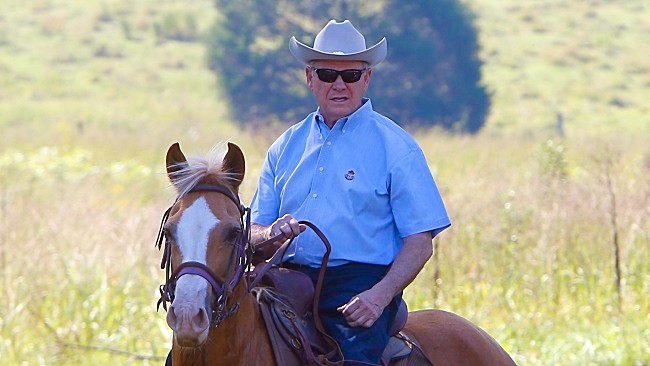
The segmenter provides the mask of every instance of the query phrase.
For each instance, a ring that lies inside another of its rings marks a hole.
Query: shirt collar
[[[362,105],[354,112],[346,117],[340,119],[335,123],[334,128],[338,128],[338,125],[345,132],[350,132],[356,128],[363,120],[370,116],[373,111],[372,103],[369,98],[362,98]],[[316,111],[314,116],[314,120],[317,124],[320,130],[326,129],[327,132],[329,132],[329,128],[325,125],[324,120],[319,107]]]

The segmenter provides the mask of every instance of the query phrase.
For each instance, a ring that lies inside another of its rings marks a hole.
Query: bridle
[[[218,326],[229,316],[236,312],[239,306],[239,300],[228,308],[228,301],[235,287],[244,275],[246,267],[250,267],[252,255],[255,249],[248,244],[250,236],[250,209],[242,205],[238,196],[229,189],[221,185],[209,184],[198,184],[186,193],[197,192],[216,192],[225,195],[237,206],[240,214],[240,232],[234,241],[234,247],[229,262],[227,274],[225,280],[220,280],[218,275],[205,264],[193,261],[184,262],[174,269],[171,260],[172,244],[165,234],[164,227],[172,210],[182,197],[178,197],[163,215],[155,244],[160,250],[164,240],[164,248],[161,263],[161,268],[166,270],[165,283],[159,286],[160,297],[157,303],[157,310],[162,306],[167,311],[167,302],[174,302],[177,281],[183,276],[189,274],[201,276],[210,284],[214,294],[214,303],[212,304],[211,325]]]

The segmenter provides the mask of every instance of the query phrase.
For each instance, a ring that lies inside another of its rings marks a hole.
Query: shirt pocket
[[[386,176],[370,170],[350,167],[342,169],[337,180],[341,186],[342,200],[344,202],[345,212],[352,219],[357,219],[361,216],[366,217],[379,217],[390,213],[390,207],[389,194],[386,182]]]

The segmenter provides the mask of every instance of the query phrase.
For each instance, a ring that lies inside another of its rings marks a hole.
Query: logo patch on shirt
[[[355,174],[354,170],[348,170],[346,174],[345,175],[345,179],[350,181],[354,179],[355,178]]]

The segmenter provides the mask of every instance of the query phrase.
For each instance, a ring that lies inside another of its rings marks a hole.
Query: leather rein
[[[236,312],[242,297],[258,284],[266,271],[274,265],[279,265],[287,250],[295,238],[285,242],[266,263],[261,264],[254,279],[249,282],[249,276],[244,275],[250,271],[253,256],[257,250],[281,239],[285,234],[281,234],[254,245],[250,243],[250,208],[242,205],[238,196],[226,187],[212,184],[198,184],[187,192],[214,192],[223,194],[231,200],[238,208],[240,215],[240,233],[235,240],[234,247],[230,258],[226,279],[220,280],[217,274],[205,264],[193,261],[184,262],[174,269],[171,261],[172,243],[165,230],[165,225],[173,209],[182,196],[177,197],[173,204],[167,209],[163,215],[155,244],[158,249],[163,249],[161,264],[161,269],[165,269],[165,283],[159,286],[160,297],[157,303],[157,310],[162,306],[167,311],[167,302],[174,302],[176,285],[179,278],[187,274],[197,275],[205,279],[210,285],[214,293],[214,301],[212,305],[211,326],[217,327],[228,317]],[[317,227],[308,221],[298,221],[312,229],[323,242],[327,250],[323,257],[321,269],[315,290],[314,314],[318,314],[318,298],[322,285],[324,273],[331,250],[330,242]],[[247,279],[247,291],[235,301],[233,305],[229,307],[228,302],[236,286],[243,277]],[[316,316],[317,329],[324,331],[320,319]]]

